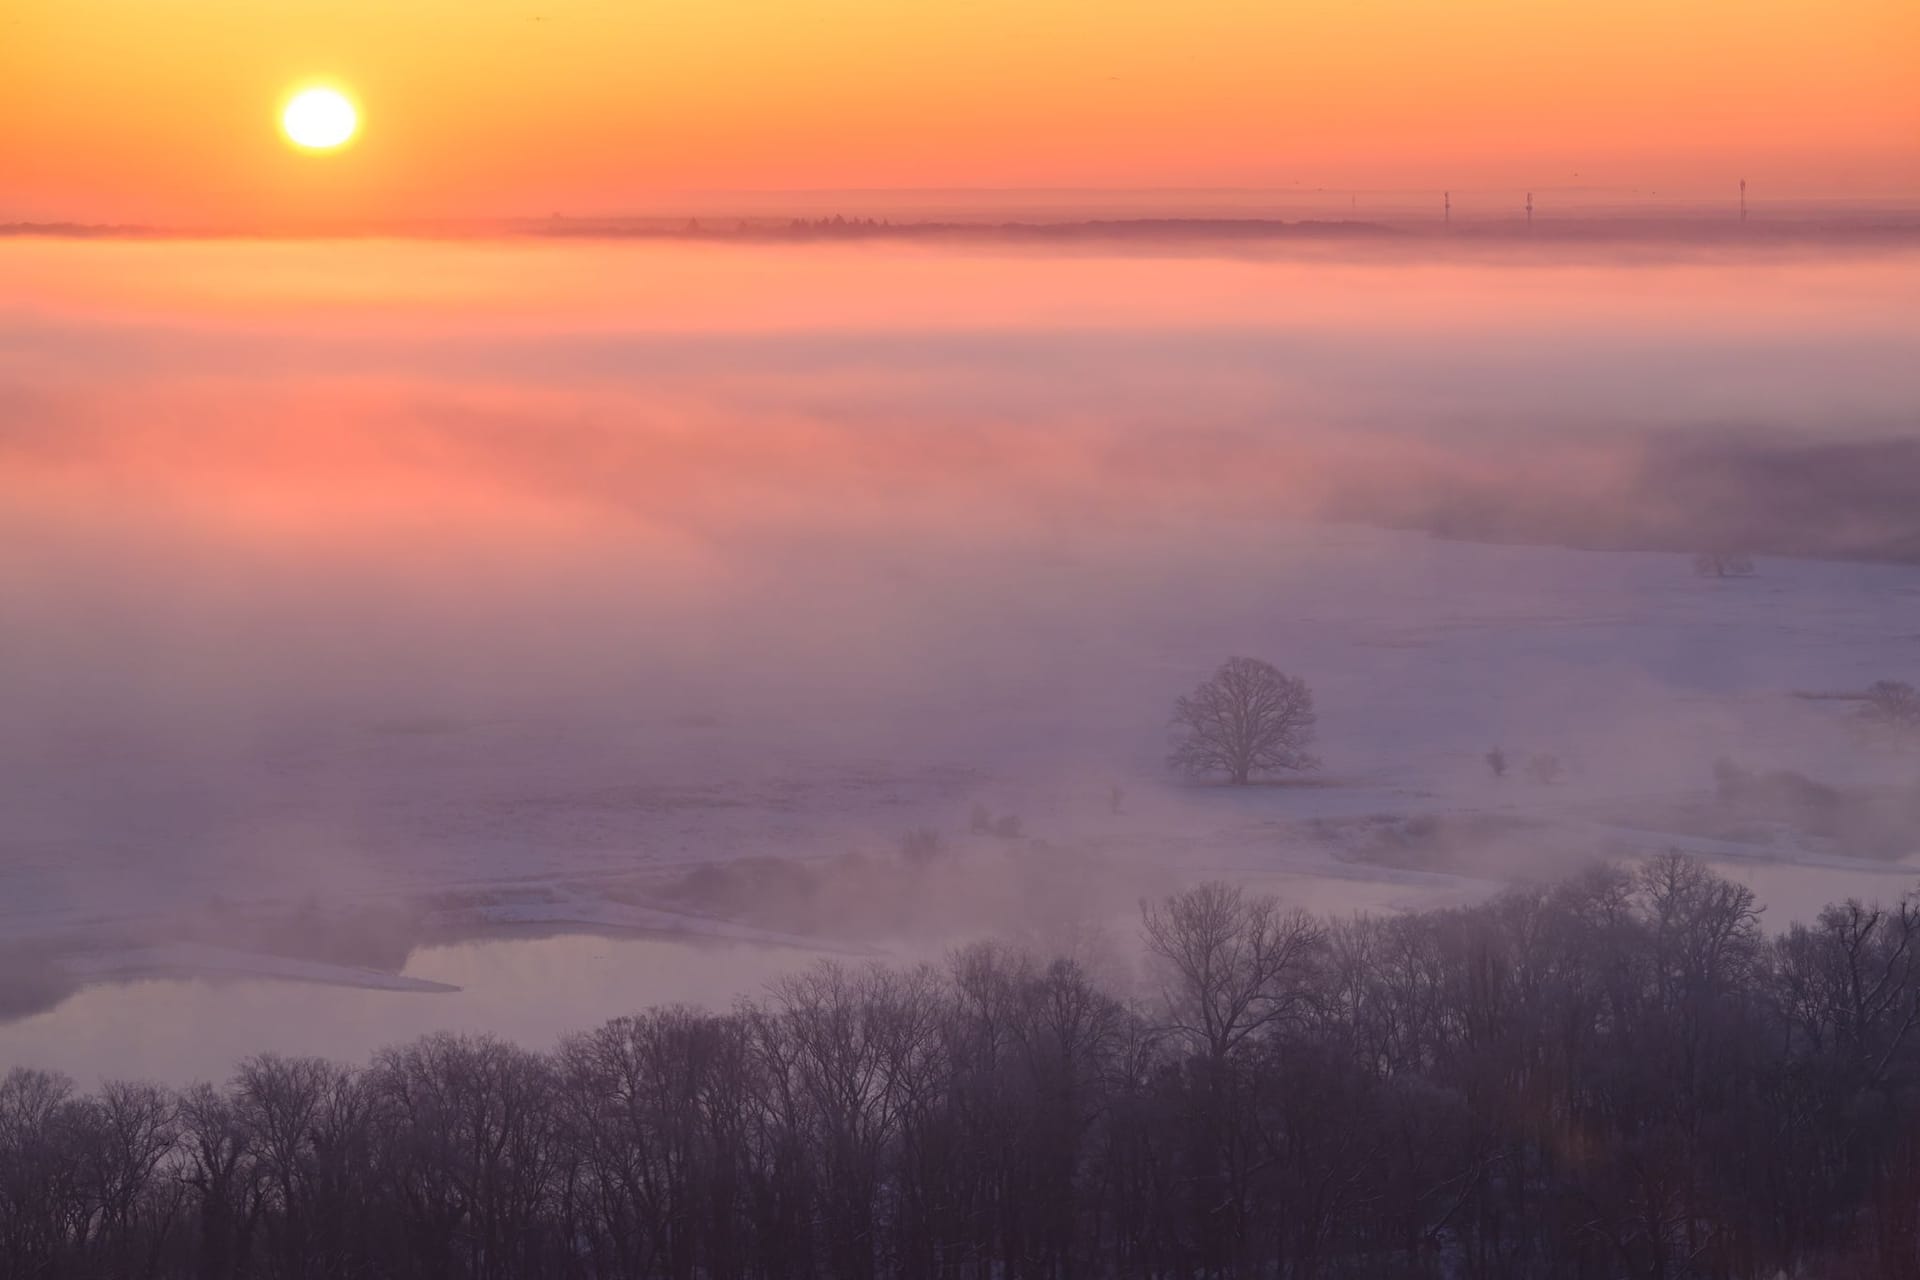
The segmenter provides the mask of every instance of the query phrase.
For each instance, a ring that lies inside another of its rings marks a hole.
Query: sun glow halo
[[[358,128],[358,115],[350,101],[338,91],[325,88],[315,88],[302,91],[289,100],[282,113],[281,122],[287,137],[296,145],[309,150],[329,150],[341,146],[352,138]]]

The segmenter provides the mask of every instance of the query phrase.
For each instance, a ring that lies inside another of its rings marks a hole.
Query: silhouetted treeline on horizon
[[[1214,884],[1142,909],[1160,997],[1124,1003],[1076,964],[975,945],[938,970],[816,968],[725,1014],[671,1007],[617,1020],[542,1054],[490,1039],[436,1035],[380,1053],[365,1069],[260,1056],[220,1088],[111,1084],[84,1096],[49,1074],[16,1069],[0,1086],[0,1273],[10,1277],[830,1278],[919,1277],[1907,1277],[1920,1275],[1920,912],[1847,903],[1773,938],[1762,934],[1751,892],[1678,855],[1630,868],[1598,867],[1556,886],[1515,888],[1482,906],[1378,918],[1319,920]]]
[[[1327,514],[1364,523],[1415,529],[1462,540],[1609,550],[1685,551],[1705,547],[1736,547],[1764,555],[1920,564],[1920,440],[1898,436],[1842,440],[1741,440],[1725,432],[1703,429],[1630,438],[1619,447],[1621,474],[1615,483],[1595,483],[1572,466],[1545,472],[1527,466],[1552,456],[1549,446],[1515,451],[1519,466],[1490,460],[1476,473],[1463,469],[1450,475],[1415,468],[1411,479],[1390,487],[1341,476]]]
[[[903,217],[835,214],[820,216],[714,215],[634,216],[562,215],[515,219],[312,220],[200,225],[17,221],[0,223],[0,236],[61,238],[212,239],[392,238],[425,240],[536,237],[594,239],[774,241],[893,240],[1203,244],[1287,240],[1385,241],[1488,243],[1537,241],[1548,246],[1668,245],[1689,250],[1746,245],[1814,249],[1824,246],[1906,246],[1920,241],[1920,213],[1902,209],[1830,215],[1782,214],[1750,222],[1699,210],[1670,214],[1571,212],[1528,220],[1519,206],[1448,219],[1410,212],[1396,201],[1395,208],[1376,216],[1286,218],[1263,216],[1124,216],[1089,218]]]

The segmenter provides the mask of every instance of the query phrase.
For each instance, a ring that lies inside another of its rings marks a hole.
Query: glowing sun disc
[[[289,139],[302,148],[322,150],[341,146],[354,135],[358,122],[357,112],[345,96],[335,90],[317,88],[300,92],[288,102],[282,114],[282,126]]]

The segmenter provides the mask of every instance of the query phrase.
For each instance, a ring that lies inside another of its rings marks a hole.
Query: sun
[[[288,101],[282,113],[281,122],[285,134],[295,145],[308,150],[331,150],[348,142],[357,132],[359,115],[352,103],[340,92],[327,88],[313,88],[299,92]]]

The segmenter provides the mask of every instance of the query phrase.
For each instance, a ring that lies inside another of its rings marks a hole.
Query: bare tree
[[[1177,702],[1172,721],[1181,734],[1168,763],[1195,776],[1224,771],[1233,785],[1245,785],[1254,773],[1278,770],[1304,771],[1318,768],[1319,761],[1307,751],[1316,722],[1311,691],[1302,679],[1284,674],[1265,661],[1232,656],[1210,678]]]
[[[457,1275],[479,1280],[504,1280],[540,1272],[541,1214],[554,1179],[556,1134],[551,1105],[557,1079],[550,1060],[488,1035],[466,1036],[443,1032],[379,1052],[369,1077],[388,1137],[390,1192],[403,1233],[417,1244],[421,1268],[428,1275]]]
[[[936,829],[928,827],[917,827],[909,830],[903,838],[901,845],[901,855],[909,864],[922,867],[936,860],[942,854],[943,842],[940,834]]]
[[[239,1120],[257,1162],[266,1215],[264,1243],[274,1261],[275,1274],[297,1279],[322,1273],[317,1260],[321,1247],[324,1192],[321,1186],[320,1154],[316,1140],[331,1097],[352,1078],[346,1070],[318,1058],[287,1058],[263,1053],[240,1064],[232,1089]]]
[[[1071,962],[980,943],[955,956],[945,973],[826,967],[794,976],[729,1015],[675,1007],[617,1020],[541,1055],[483,1037],[427,1036],[356,1071],[315,1060],[255,1058],[225,1087],[106,1084],[86,1095],[45,1071],[0,1074],[0,1277],[231,1280],[391,1277],[395,1280],[756,1280],[1144,1276],[1658,1277],[1915,1276],[1920,1205],[1920,897],[1883,907],[1848,901],[1769,939],[1750,890],[1679,854],[1634,865],[1600,863],[1555,886],[1520,885],[1474,906],[1319,922],[1217,883],[1142,908],[1146,945],[1164,985],[1162,1010],[1116,1000]]]
[[[1876,723],[1905,732],[1920,732],[1920,692],[1912,685],[1903,681],[1881,680],[1870,685],[1866,693],[1865,715]]]
[[[1564,768],[1563,763],[1557,755],[1550,753],[1541,753],[1533,756],[1528,762],[1527,771],[1529,778],[1536,783],[1543,785],[1553,785],[1563,776]]]
[[[1696,555],[1693,563],[1695,572],[1698,576],[1719,578],[1751,576],[1755,571],[1751,557],[1745,553],[1729,551],[1705,551]]]
[[[1326,940],[1319,923],[1299,911],[1283,913],[1272,896],[1248,898],[1240,888],[1210,881],[1155,904],[1141,903],[1141,913],[1148,950],[1162,962],[1166,972],[1165,996],[1171,1028],[1186,1036],[1212,1060],[1223,1059],[1256,1034],[1303,1011],[1308,998],[1308,984]]]
[[[203,1275],[209,1280],[225,1280],[238,1272],[259,1200],[258,1166],[243,1116],[233,1095],[203,1083],[187,1089],[177,1102],[183,1130],[184,1157],[178,1176],[182,1184],[191,1189],[198,1224],[196,1233]]]
[[[149,1272],[155,1240],[164,1239],[174,1222],[184,1196],[178,1180],[155,1175],[174,1148],[179,1134],[174,1100],[166,1090],[149,1083],[109,1081],[94,1095],[79,1102],[73,1114],[79,1182],[87,1206],[96,1213],[91,1244],[100,1274],[139,1275]]]
[[[1905,1043],[1920,1027],[1920,904],[1908,899],[1889,909],[1851,899],[1824,908],[1815,927],[1796,924],[1773,943],[1782,1006],[1796,1034],[1817,1054],[1838,1064],[1852,1088],[1878,1088]]]

